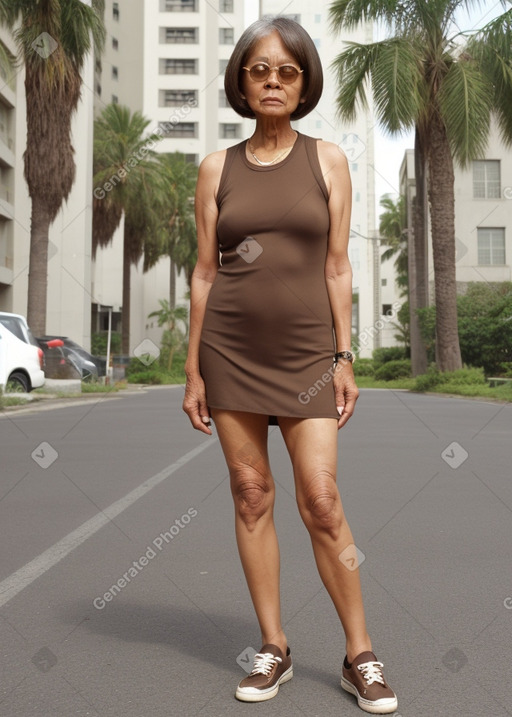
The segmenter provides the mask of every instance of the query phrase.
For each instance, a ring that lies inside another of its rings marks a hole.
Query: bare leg
[[[302,419],[280,418],[279,423],[293,464],[298,507],[302,518],[310,534],[317,566],[323,582],[336,608],[345,632],[347,657],[350,663],[361,652],[373,649],[366,628],[358,568],[351,569],[339,559],[340,554],[354,542],[349,526],[345,518],[336,480],[337,450],[337,421],[333,419]]]
[[[235,532],[240,556],[246,579],[261,630],[262,644],[270,643],[276,645],[286,654],[287,640],[281,625],[279,576],[280,570],[280,559],[278,542],[273,517],[275,487],[269,464],[267,451],[268,417],[250,413],[212,409],[211,413],[215,424],[230,473],[231,489],[235,506]]]

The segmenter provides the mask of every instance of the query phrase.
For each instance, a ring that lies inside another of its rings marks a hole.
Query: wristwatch
[[[345,350],[344,351],[336,352],[334,355],[333,359],[335,364],[337,364],[339,359],[343,359],[348,361],[352,364],[355,360],[355,356],[351,351]]]

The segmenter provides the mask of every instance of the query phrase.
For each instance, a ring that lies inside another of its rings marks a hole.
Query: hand
[[[359,396],[359,391],[356,385],[353,370],[352,363],[349,361],[339,360],[335,367],[334,376],[333,380],[336,400],[336,404],[340,417],[338,421],[338,429],[344,426],[354,412],[356,402]]]
[[[206,394],[204,382],[198,373],[193,375],[188,375],[187,378],[183,403],[183,409],[188,416],[194,428],[208,435],[212,435],[210,417],[206,401]]]

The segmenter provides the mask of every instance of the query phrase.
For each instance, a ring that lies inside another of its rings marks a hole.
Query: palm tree
[[[349,120],[355,118],[357,101],[367,107],[366,90],[368,80],[372,89],[377,116],[388,132],[396,133],[415,128],[427,170],[435,280],[437,364],[441,372],[462,367],[457,326],[455,262],[454,193],[454,160],[464,168],[473,159],[483,155],[487,142],[492,111],[496,114],[505,142],[512,141],[512,124],[510,109],[512,99],[511,34],[512,10],[507,11],[473,38],[466,49],[449,34],[457,8],[479,5],[477,0],[335,0],[330,11],[332,26],[337,31],[354,27],[364,20],[383,21],[395,35],[383,41],[367,44],[351,43],[334,61],[339,83],[337,103],[340,116]]]
[[[91,8],[80,0],[0,0],[0,23],[12,31],[18,50],[18,63],[24,63],[27,116],[27,146],[24,155],[24,172],[32,202],[27,320],[36,335],[45,335],[46,329],[48,232],[64,201],[69,195],[75,179],[75,168],[71,132],[71,120],[80,99],[82,83],[81,73],[86,59],[93,48],[97,54],[101,53],[105,35],[103,20],[104,0],[93,0]]]
[[[385,195],[379,202],[384,211],[380,214],[379,231],[381,245],[388,247],[381,256],[382,263],[395,257],[394,267],[396,274],[396,283],[400,290],[400,296],[406,296],[408,288],[408,246],[405,196],[399,196],[395,202],[389,195]]]
[[[104,247],[110,243],[124,213],[122,320],[122,352],[127,355],[130,351],[130,280],[131,266],[140,260],[145,250],[152,251],[152,243],[157,241],[159,225],[161,221],[161,206],[168,187],[161,176],[154,147],[159,138],[157,134],[143,135],[150,121],[137,112],[131,114],[129,108],[114,104],[107,106],[96,120],[94,127],[94,177],[93,222],[93,256],[99,247]]]
[[[191,275],[197,260],[197,240],[194,213],[194,197],[197,180],[198,169],[196,165],[186,161],[184,155],[178,152],[164,153],[158,155],[162,179],[168,183],[169,189],[162,216],[163,221],[161,229],[160,242],[153,246],[153,252],[145,252],[144,271],[155,265],[161,256],[168,255],[170,259],[170,287],[169,304],[171,309],[175,307],[176,301],[176,271],[184,270],[189,287]]]
[[[160,310],[151,312],[147,318],[158,317],[158,327],[166,326],[166,330],[162,339],[162,345],[169,349],[169,353],[167,367],[169,371],[172,369],[172,364],[175,351],[182,345],[188,331],[188,309],[184,306],[177,306],[171,307],[168,299],[159,300],[160,306]],[[178,325],[180,321],[186,330],[181,330]]]

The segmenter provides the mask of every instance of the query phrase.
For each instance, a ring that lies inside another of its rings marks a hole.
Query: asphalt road
[[[65,407],[23,409],[0,417],[0,553],[0,640],[2,655],[0,714],[6,717],[140,717],[252,715],[361,715],[354,699],[338,686],[345,642],[337,617],[317,574],[308,536],[295,507],[290,466],[278,427],[269,429],[270,454],[278,489],[276,515],[281,547],[283,616],[294,660],[294,676],[273,700],[256,706],[235,701],[234,691],[253,652],[259,649],[259,634],[237,554],[227,474],[218,441],[193,432],[181,410],[181,387],[146,389],[120,396],[89,398]],[[360,567],[369,629],[374,648],[400,701],[396,717],[500,717],[511,714],[512,655],[511,480],[512,405],[363,389],[354,417],[340,433],[339,486],[362,562]]]

